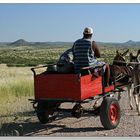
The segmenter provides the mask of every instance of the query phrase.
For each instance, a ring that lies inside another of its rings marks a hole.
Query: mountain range
[[[3,47],[5,46],[10,47],[15,46],[13,47],[19,46],[17,47],[22,46],[37,46],[52,47],[59,47],[68,46],[72,46],[73,42],[29,42],[23,39],[18,39],[20,40],[17,40],[13,42],[0,42],[0,46],[4,46]],[[109,43],[103,42],[97,42],[100,46],[104,46],[117,47],[140,47],[140,41],[134,41],[130,40],[128,41],[123,43],[119,43],[107,42]]]

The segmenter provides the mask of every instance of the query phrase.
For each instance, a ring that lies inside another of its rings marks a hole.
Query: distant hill
[[[71,42],[31,42],[31,45],[34,46],[38,46],[51,47],[61,47],[68,46],[72,46],[73,43]]]
[[[24,39],[20,39],[11,43],[0,43],[0,46],[4,45],[4,44],[10,47],[11,46],[19,47],[21,46],[25,46],[40,47],[61,47],[68,46],[72,46],[73,43],[69,42],[30,42],[24,40]]]
[[[11,46],[30,46],[31,44],[23,39],[20,39],[16,41],[9,44]]]
[[[129,41],[121,43],[115,43],[111,42],[107,43],[103,42],[97,42],[99,45],[104,46],[117,47],[122,47],[129,48],[136,47],[140,47],[140,41],[135,41],[129,40]]]
[[[3,47],[18,47],[23,46],[38,47],[47,47],[49,48],[56,47],[54,48],[59,47],[64,47],[69,46],[67,47],[71,46],[72,48],[73,42],[29,42],[23,39],[19,39],[19,40],[12,42],[8,43],[10,42],[0,42],[0,46]],[[140,47],[140,41],[135,41],[129,40],[129,41],[121,43],[107,42],[97,42],[99,45],[105,47],[103,46],[114,47],[127,47],[125,48],[134,47]]]
[[[123,44],[129,47],[130,46],[140,46],[140,41],[134,41],[130,40],[126,42]]]

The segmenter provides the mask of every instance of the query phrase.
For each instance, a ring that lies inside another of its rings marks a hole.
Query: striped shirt
[[[81,68],[84,67],[90,66],[96,64],[97,62],[96,58],[94,56],[94,51],[92,49],[92,43],[91,39],[85,39],[83,38],[78,40],[74,43],[73,47],[74,63],[75,72],[78,73],[79,73]]]

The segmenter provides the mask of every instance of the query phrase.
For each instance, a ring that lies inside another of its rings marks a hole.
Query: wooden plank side
[[[46,75],[40,74],[42,75],[37,75],[35,78],[35,97],[36,99],[45,98],[66,98],[70,99],[79,100],[81,99],[80,84],[78,80],[78,79],[77,75],[71,74],[52,74]]]
[[[97,78],[92,76],[92,75],[89,75],[81,77],[81,99],[85,99],[90,97],[98,95],[98,94],[102,94],[102,77],[100,76]]]

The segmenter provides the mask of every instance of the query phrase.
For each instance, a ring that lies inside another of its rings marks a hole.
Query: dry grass
[[[24,68],[16,67],[8,67],[5,65],[0,65],[0,119],[0,124],[2,124],[13,121],[16,117],[22,116],[21,114],[24,112],[28,112],[33,111],[32,105],[31,104],[28,100],[29,98],[33,98],[34,91],[33,82],[33,75],[29,67],[22,67]]]

